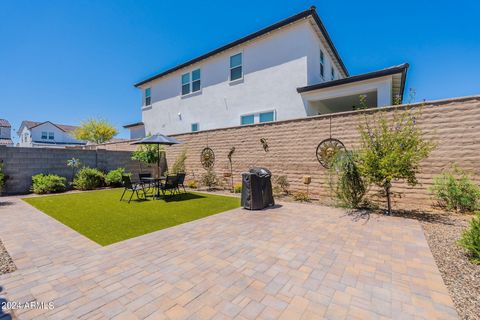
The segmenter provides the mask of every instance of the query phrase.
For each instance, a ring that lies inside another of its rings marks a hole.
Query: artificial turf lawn
[[[124,189],[114,189],[97,191],[59,195],[25,198],[23,200],[52,217],[92,240],[103,246],[201,218],[239,207],[241,202],[238,198],[199,193],[191,193],[182,194],[163,200],[154,200],[150,198],[145,201],[136,200],[135,196],[129,204],[126,200],[118,201]]]

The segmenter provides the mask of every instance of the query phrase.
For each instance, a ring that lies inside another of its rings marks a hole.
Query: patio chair
[[[178,184],[177,189],[180,193],[180,191],[179,187],[182,187],[184,191],[185,194],[186,192],[186,190],[184,184],[186,173],[179,173],[177,174],[178,180]]]
[[[140,181],[144,186],[145,193],[148,195],[153,195],[155,191],[156,185],[156,183],[152,182],[146,182],[142,179],[145,178],[152,178],[152,173],[139,173],[138,176]]]
[[[127,191],[131,191],[132,192],[130,197],[128,201],[129,204],[132,199],[134,194],[136,194],[137,198],[138,199],[142,199],[139,195],[139,191],[143,192],[144,199],[146,199],[145,187],[144,187],[143,183],[140,183],[136,184],[132,183],[130,177],[128,176],[122,176],[122,181],[124,188],[124,190],[120,199],[120,201],[122,201],[124,196]]]
[[[164,196],[166,195],[166,191],[170,191],[170,195],[174,195],[175,193],[178,189],[178,175],[167,175],[165,182],[162,184],[161,184],[160,188]]]

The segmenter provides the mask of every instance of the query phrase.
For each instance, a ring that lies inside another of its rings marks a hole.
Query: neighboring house
[[[351,110],[360,106],[359,95],[365,95],[369,107],[391,106],[396,96],[402,99],[408,63],[401,65],[365,74],[350,76],[322,22],[316,12],[315,7],[311,8],[217,49],[135,84],[142,92],[142,118],[144,132],[171,134],[272,121],[283,120]]]
[[[72,137],[71,132],[77,128],[76,126],[57,124],[55,124],[49,121],[42,122],[26,121],[22,121],[21,125],[17,133],[19,137],[19,141],[18,146],[23,147],[50,147],[61,148],[69,146],[79,146],[86,145],[86,141],[79,141]]]
[[[137,139],[145,137],[146,133],[145,130],[145,126],[143,122],[136,122],[138,123],[129,124],[122,127],[130,130],[130,139]]]
[[[0,145],[13,146],[13,142],[11,139],[11,127],[10,123],[6,120],[4,119],[0,119]]]

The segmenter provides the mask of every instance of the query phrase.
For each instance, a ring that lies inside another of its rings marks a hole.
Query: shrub
[[[367,185],[361,175],[356,162],[357,158],[356,154],[350,151],[351,152],[341,152],[333,158],[332,165],[329,170],[329,174],[330,178],[329,183],[331,189],[341,205],[352,208],[358,208],[361,204],[367,190]]]
[[[242,183],[235,183],[234,186],[234,193],[241,193],[242,189]]]
[[[468,174],[463,170],[455,166],[450,169],[445,171],[433,179],[433,186],[428,190],[433,194],[437,201],[439,206],[449,210],[453,210],[463,212],[473,212],[480,208],[480,187],[473,182]]]
[[[278,176],[274,177],[274,182],[275,186],[273,188],[275,193],[277,194],[281,194],[288,195],[289,191],[288,189],[290,185],[286,175],[280,175],[282,176]]]
[[[209,189],[210,189],[216,186],[218,182],[217,179],[217,177],[215,173],[212,169],[208,169],[206,173],[202,175],[201,180],[200,179],[201,184],[205,186]]]
[[[297,191],[299,192],[294,192],[292,195],[295,201],[305,202],[309,202],[310,200],[309,196],[307,192]]]
[[[186,181],[186,186],[192,189],[197,189],[198,187],[198,181],[193,179],[189,180]]]
[[[131,175],[125,173],[125,169],[123,168],[118,168],[108,172],[105,178],[107,185],[114,187],[118,187],[122,185],[122,177],[126,175]]]
[[[469,228],[463,233],[459,243],[462,247],[466,249],[471,258],[474,263],[480,264],[480,214],[478,214],[471,220]]]
[[[62,192],[66,190],[66,178],[57,175],[51,174],[38,174],[33,176],[32,177],[32,187],[31,189],[34,193],[39,194]]]
[[[185,162],[187,158],[186,152],[185,148],[181,153],[176,159],[172,167],[172,172],[173,174],[180,173],[185,173],[186,171]]]
[[[102,187],[105,185],[105,177],[104,173],[99,170],[94,168],[84,167],[78,171],[73,182],[74,188],[81,190],[90,190]]]

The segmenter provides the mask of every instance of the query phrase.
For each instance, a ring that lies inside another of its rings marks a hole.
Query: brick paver
[[[237,209],[104,247],[98,245],[18,199],[12,197],[1,199],[9,204],[0,206],[0,236],[19,269],[13,273],[0,276],[1,296],[11,302],[29,301],[46,302],[53,301],[55,309],[17,309],[14,315],[20,319],[296,319],[456,319],[457,315],[418,222],[401,218],[372,216],[369,221],[354,219],[340,209],[284,202],[278,208],[255,212]]]

